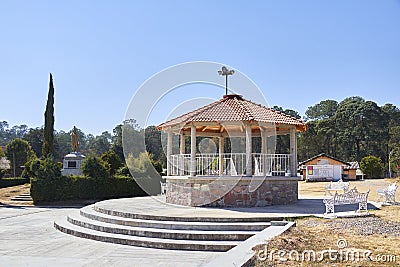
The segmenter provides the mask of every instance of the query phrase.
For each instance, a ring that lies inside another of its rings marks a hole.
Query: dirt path
[[[18,196],[24,193],[29,193],[30,191],[30,184],[23,184],[25,185],[14,186],[12,187],[0,188],[0,204],[15,205],[17,206],[22,205],[24,206],[29,205],[33,205],[33,203],[31,202],[25,202],[27,201],[21,202],[11,201],[12,197]]]

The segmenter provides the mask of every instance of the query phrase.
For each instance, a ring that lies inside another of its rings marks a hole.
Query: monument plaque
[[[63,163],[62,175],[82,175],[81,167],[84,160],[85,160],[85,156],[78,151],[79,147],[79,136],[77,133],[77,128],[74,126],[73,130],[70,135],[71,135],[71,148],[72,152],[68,155],[64,156]]]

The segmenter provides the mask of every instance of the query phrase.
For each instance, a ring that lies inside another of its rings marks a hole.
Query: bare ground
[[[368,201],[374,201],[378,198],[377,190],[381,188],[385,188],[387,186],[391,183],[396,182],[400,185],[400,178],[395,178],[397,179],[391,178],[393,179],[368,179],[361,181],[350,181],[350,188],[356,187],[359,192],[365,192],[370,190],[368,197]],[[328,182],[311,182],[299,181],[299,196],[324,196],[324,186],[330,183]],[[397,190],[396,195],[396,199],[400,199],[400,190]],[[343,193],[342,191],[338,191],[338,193]]]
[[[374,210],[371,217],[334,219],[304,218],[296,220],[296,226],[283,234],[255,248],[256,255],[252,264],[258,267],[265,266],[400,266],[400,204],[390,206],[383,206],[381,210]],[[385,179],[350,182],[351,187],[356,186],[361,193],[370,189],[369,200],[377,200],[377,189],[386,187],[390,183],[396,182],[400,185],[400,179]],[[324,192],[323,188],[326,183],[317,182],[313,183],[299,182],[299,194],[310,196],[322,196]],[[400,190],[397,189],[396,200],[400,199]],[[309,252],[311,251],[317,253],[315,258]],[[330,248],[332,252],[329,254]]]
[[[31,202],[25,202],[27,201],[21,202],[11,201],[12,197],[18,196],[24,193],[29,193],[30,191],[30,184],[26,184],[22,185],[14,186],[12,187],[0,188],[0,204],[10,205],[21,206],[31,206],[34,204]]]

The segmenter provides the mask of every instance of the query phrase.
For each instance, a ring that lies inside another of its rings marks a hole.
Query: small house
[[[303,180],[310,181],[337,181],[341,179],[351,179],[355,180],[356,174],[356,169],[351,169],[352,165],[349,163],[325,154],[326,153],[322,153],[300,163],[299,164],[300,168],[300,172],[302,176]]]

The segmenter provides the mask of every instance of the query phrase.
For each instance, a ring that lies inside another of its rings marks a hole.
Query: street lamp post
[[[390,159],[391,153],[393,152],[393,148],[390,152],[389,150],[389,155],[388,159],[389,163],[388,161],[389,167],[389,178],[392,178],[391,164]]]
[[[218,74],[226,77],[225,91],[226,91],[225,95],[228,95],[228,77],[229,75],[233,75],[234,74],[234,70],[228,70],[228,68],[224,66],[223,66],[221,71],[220,69],[218,72]]]
[[[13,151],[13,173],[14,177],[16,177],[16,173],[15,160],[15,151]]]

